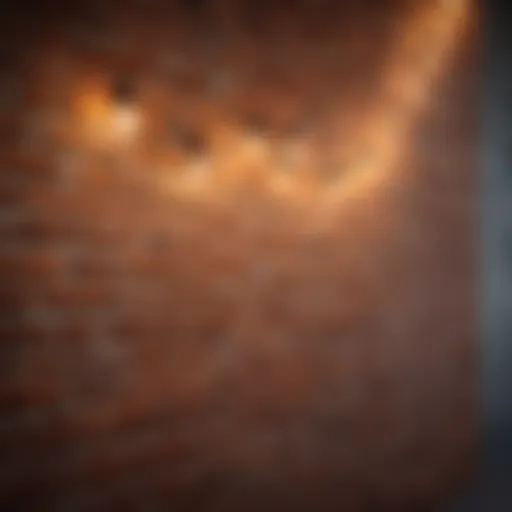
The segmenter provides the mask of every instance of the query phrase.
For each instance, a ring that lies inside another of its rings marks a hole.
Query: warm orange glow
[[[350,174],[339,179],[336,185],[327,190],[327,197],[336,203],[352,194],[366,194],[370,186],[377,186],[390,179],[389,172],[405,155],[404,148],[408,147],[407,140],[414,122],[431,97],[431,89],[451,55],[468,19],[469,4],[467,0],[444,0],[419,6],[397,39],[395,49],[390,55],[385,70],[382,82],[382,100],[367,117],[360,131],[360,140],[357,145],[362,151],[369,150],[372,156],[361,165],[356,165],[350,170]]]
[[[199,157],[191,160],[178,168],[176,173],[166,177],[166,187],[168,191],[177,193],[181,196],[187,197],[193,199],[205,198],[212,190],[213,176],[212,174],[213,170],[211,160],[207,157]]]
[[[127,142],[132,142],[139,132],[140,128],[141,118],[140,113],[136,107],[120,106],[113,106],[111,114],[111,129],[115,134],[118,139]]]
[[[402,30],[397,34],[387,59],[381,79],[381,94],[362,116],[349,135],[350,157],[344,159],[339,169],[333,166],[339,177],[322,182],[310,153],[307,137],[293,140],[277,140],[261,134],[247,134],[239,127],[225,127],[225,139],[219,147],[213,146],[208,157],[191,157],[190,162],[172,163],[162,182],[162,189],[187,196],[214,198],[248,183],[261,186],[276,197],[295,202],[314,200],[316,206],[328,212],[339,206],[346,198],[370,194],[372,189],[397,177],[392,174],[399,163],[405,159],[409,136],[416,120],[431,97],[432,88],[451,55],[468,19],[470,0],[418,2]],[[137,106],[118,105],[109,97],[107,83],[99,81],[87,85],[76,97],[76,111],[80,119],[85,139],[101,147],[125,148],[133,147],[142,133],[142,115]]]
[[[369,109],[352,135],[352,157],[340,171],[338,179],[324,185],[310,178],[316,172],[304,173],[300,166],[301,161],[309,168],[311,163],[307,161],[307,141],[299,139],[287,147],[293,149],[290,163],[295,169],[282,169],[287,166],[278,161],[275,154],[279,147],[287,144],[283,141],[271,141],[263,137],[241,136],[229,157],[231,167],[212,172],[217,176],[234,175],[239,181],[255,169],[262,169],[269,190],[279,197],[297,201],[314,197],[316,206],[327,207],[327,211],[344,201],[346,197],[371,194],[372,189],[393,178],[389,174],[406,155],[408,138],[415,121],[431,97],[431,91],[458,41],[468,16],[468,2],[463,0],[419,3],[401,32],[397,36],[394,47],[389,55],[382,80],[381,95]],[[210,184],[215,184],[215,180],[210,180]]]
[[[142,117],[136,105],[118,105],[109,97],[106,84],[99,80],[95,81],[91,80],[76,94],[74,109],[79,120],[82,133],[85,140],[97,147],[117,149],[120,145],[124,148],[128,144],[133,144],[141,131]]]

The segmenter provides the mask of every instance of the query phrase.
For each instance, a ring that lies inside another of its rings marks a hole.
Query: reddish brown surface
[[[158,88],[158,57],[167,56],[186,24],[178,19],[130,17],[127,7],[123,11],[132,24],[127,35],[92,35],[100,49],[89,49],[81,43],[73,50],[66,35],[74,26],[56,21],[49,47],[30,45],[18,69],[4,75],[2,95],[27,90],[27,101],[10,100],[2,118],[0,297],[0,500],[7,510],[205,510],[209,511],[292,510],[419,510],[461,480],[472,466],[475,440],[474,294],[474,54],[469,39],[446,74],[411,142],[412,156],[377,193],[356,202],[322,233],[304,229],[304,213],[252,194],[220,206],[196,205],[168,197],[143,159],[129,166],[101,158],[88,149],[37,130],[36,121],[67,107],[66,87],[83,72],[82,62],[110,72],[129,68]],[[329,57],[324,48],[309,63],[304,54],[307,42],[292,44],[290,69],[256,88],[258,103],[242,84],[235,102],[229,95],[218,116],[236,116],[255,102],[277,127],[288,98],[291,112],[306,118],[315,101],[343,91],[336,103],[354,118],[370,96],[393,22],[402,18],[382,1],[383,13],[354,4],[350,16],[329,15],[338,36],[357,42],[343,57]],[[207,99],[198,107],[204,63],[197,62],[198,71],[172,84],[167,96],[198,124],[209,125],[208,108],[225,100]],[[228,69],[241,73],[260,69],[263,50],[239,45],[221,51]],[[157,126],[146,151],[149,162],[159,146]],[[69,52],[61,77],[54,66]],[[334,63],[340,63],[338,86],[333,86]],[[287,40],[282,27],[276,39],[284,49]],[[282,24],[291,23],[291,16],[282,10]]]

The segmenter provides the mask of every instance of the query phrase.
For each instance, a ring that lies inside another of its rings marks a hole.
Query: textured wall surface
[[[382,173],[328,208],[322,190],[342,189],[352,161],[364,152],[371,120],[386,106],[385,120],[412,116],[406,99],[387,97],[383,83],[389,59],[418,2],[298,2],[271,7],[225,2],[191,2],[174,7],[158,1],[130,2],[117,7],[115,2],[90,2],[82,8],[36,4],[3,20],[0,147],[0,503],[4,510],[349,511],[424,510],[469,475],[475,457],[477,381],[474,350],[475,102],[476,78],[474,25],[459,34],[453,52],[423,98],[423,105],[405,131],[375,124],[397,156]],[[284,195],[268,192],[275,172],[294,190]],[[413,54],[395,64],[406,78],[419,57]],[[203,185],[215,175],[215,187]]]

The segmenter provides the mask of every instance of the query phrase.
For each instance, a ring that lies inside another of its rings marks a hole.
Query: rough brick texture
[[[317,221],[323,207],[313,194],[305,203],[267,194],[261,171],[273,172],[281,141],[308,139],[306,154],[283,153],[282,157],[310,187],[327,187],[358,146],[351,138],[359,119],[381,103],[380,82],[392,41],[416,2],[261,2],[170,2],[90,2],[75,6],[38,3],[3,20],[0,139],[0,502],[2,510],[73,511],[135,510],[210,511],[343,511],[424,510],[466,478],[474,461],[476,440],[475,308],[475,30],[460,36],[456,52],[434,85],[424,110],[405,139],[395,141],[403,155],[382,183],[344,201],[329,221]],[[111,94],[137,107],[145,122],[134,138],[124,139],[109,122]],[[221,173],[218,195],[187,195],[186,180],[210,172],[213,160]],[[117,79],[128,81],[108,92]]]

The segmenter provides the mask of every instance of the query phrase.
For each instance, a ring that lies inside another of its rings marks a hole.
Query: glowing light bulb
[[[136,107],[124,105],[117,105],[112,109],[111,118],[111,125],[112,135],[118,140],[122,142],[128,142],[133,141],[140,131],[141,119],[140,113]]]

